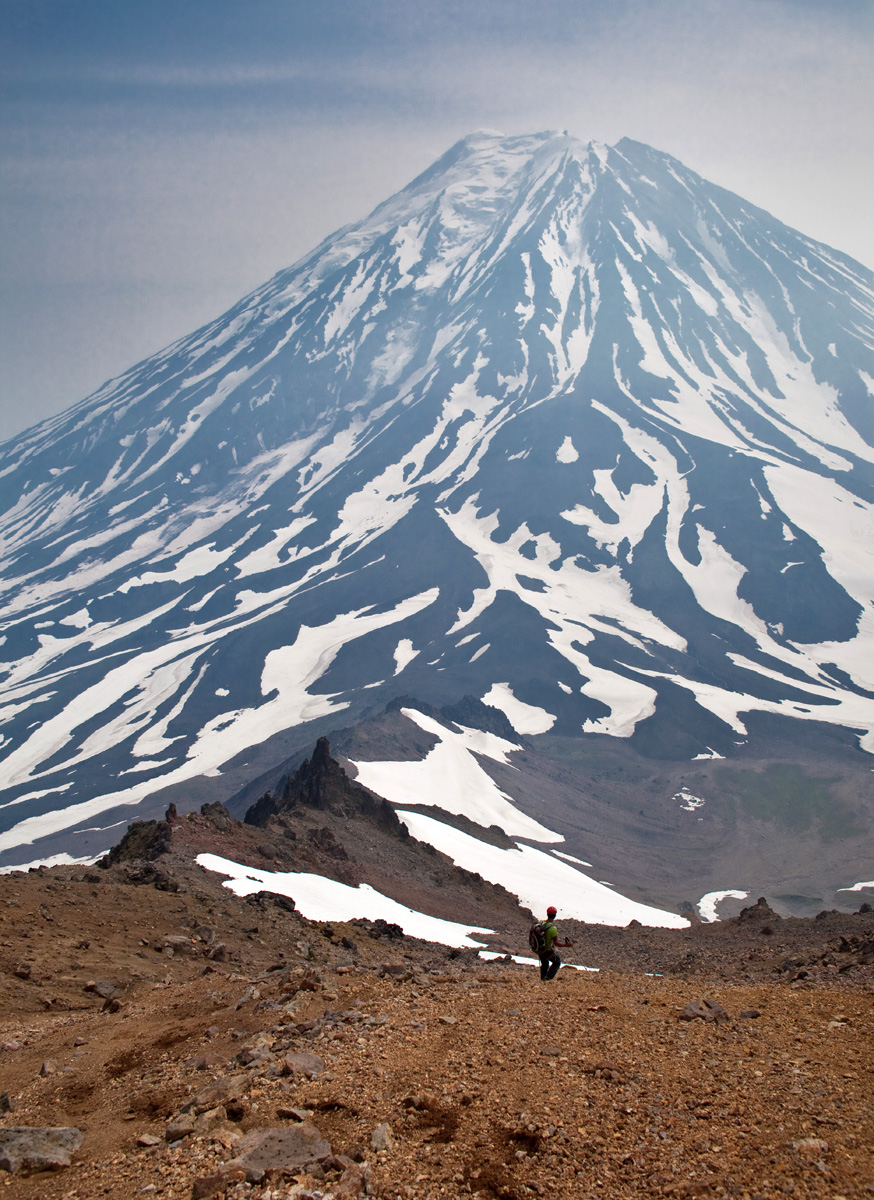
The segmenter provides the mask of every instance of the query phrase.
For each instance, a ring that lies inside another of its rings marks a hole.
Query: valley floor
[[[726,959],[660,974],[637,969],[561,972],[554,982],[541,985],[534,967],[478,959],[354,923],[333,928],[307,922],[264,899],[242,901],[208,880],[175,894],[114,881],[110,872],[66,870],[0,878],[3,923],[0,938],[0,1092],[6,1093],[0,1138],[12,1127],[76,1126],[85,1136],[70,1165],[55,1172],[0,1174],[0,1190],[12,1200],[127,1200],[134,1197],[296,1200],[372,1195],[387,1200],[459,1198],[726,1196],[861,1200],[874,1194],[874,1014],[871,964],[842,971],[821,954],[824,922],[806,922],[812,971],[731,972]],[[717,1020],[679,1018],[687,1003],[706,1000],[725,1008]],[[675,965],[695,934],[666,931]],[[870,915],[843,917],[850,937],[874,929]],[[322,1138],[314,1150],[294,1150],[314,1126]]]

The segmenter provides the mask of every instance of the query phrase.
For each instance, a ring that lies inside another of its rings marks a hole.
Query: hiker
[[[540,973],[541,981],[548,981],[553,979],[562,964],[562,960],[556,952],[555,947],[570,947],[574,944],[571,939],[559,940],[557,928],[554,921],[558,909],[551,905],[547,910],[547,919],[535,925],[532,929],[532,936],[537,940],[537,951],[540,962]]]

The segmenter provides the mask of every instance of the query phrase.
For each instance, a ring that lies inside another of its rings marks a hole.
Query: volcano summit
[[[352,726],[404,695],[439,709],[471,696],[500,711],[530,748],[572,764],[579,791],[591,793],[594,767],[580,774],[588,747],[677,765],[663,801],[679,796],[699,764],[775,753],[793,763],[813,746],[854,774],[840,794],[795,797],[782,817],[747,779],[733,785],[746,817],[838,843],[860,829],[874,750],[874,276],[867,269],[698,176],[671,157],[628,139],[610,147],[555,133],[518,137],[472,134],[360,223],[341,230],[216,321],[131,369],[74,408],[2,445],[2,862],[103,851],[127,821],[163,800],[227,799],[256,774],[268,774],[324,733]],[[645,820],[648,799],[637,790],[632,804]]]

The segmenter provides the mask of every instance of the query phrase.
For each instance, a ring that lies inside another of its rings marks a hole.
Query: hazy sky
[[[805,232],[874,266],[872,46],[872,0],[0,0],[0,440],[75,402],[111,376],[214,317],[339,226],[362,217],[466,133],[484,127],[512,134],[555,128],[613,143],[624,135],[649,143]]]

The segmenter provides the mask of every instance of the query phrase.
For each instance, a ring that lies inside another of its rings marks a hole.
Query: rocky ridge
[[[118,866],[133,883],[152,882],[170,890],[201,872],[193,861],[199,853],[212,853],[244,865],[270,871],[311,873],[355,887],[364,882],[401,903],[440,918],[474,926],[484,924],[483,911],[492,927],[510,929],[531,918],[508,891],[459,866],[429,844],[412,837],[389,803],[352,779],[331,756],[327,738],[319,738],[312,754],[292,776],[284,778],[275,796],[267,791],[247,809],[242,823],[220,804],[212,803],[181,816],[172,804],[163,820],[132,823],[125,837],[104,857],[106,866]]]

